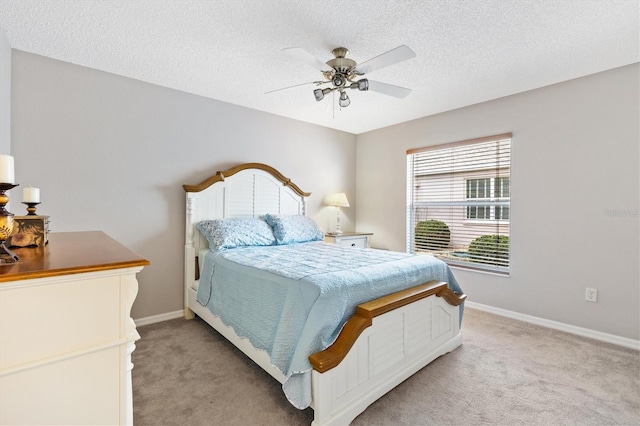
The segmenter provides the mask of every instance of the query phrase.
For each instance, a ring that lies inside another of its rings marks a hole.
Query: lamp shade
[[[325,196],[324,200],[324,204],[326,205],[340,207],[350,207],[348,200],[345,193],[336,193]]]

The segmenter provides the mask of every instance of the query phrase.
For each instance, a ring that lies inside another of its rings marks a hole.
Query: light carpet
[[[640,352],[467,308],[463,322],[463,346],[436,360],[381,398],[354,420],[353,425],[640,425]],[[135,426],[190,425],[309,425],[313,419],[313,410],[299,411],[288,403],[278,382],[262,370],[237,349],[200,319],[190,321],[178,319],[140,327],[141,338],[132,357],[135,366],[133,372],[134,422]]]

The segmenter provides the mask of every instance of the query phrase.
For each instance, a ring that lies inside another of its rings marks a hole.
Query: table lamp
[[[337,208],[337,219],[336,230],[329,234],[338,235],[343,233],[340,228],[340,207],[350,207],[348,200],[345,193],[336,193],[328,195],[324,198],[324,204],[326,205],[333,206]]]

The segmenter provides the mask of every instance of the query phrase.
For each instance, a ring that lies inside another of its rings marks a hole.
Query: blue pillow
[[[273,230],[269,224],[262,219],[254,218],[231,218],[201,221],[196,226],[208,240],[210,249],[215,251],[218,250],[246,246],[267,246],[276,244]]]
[[[266,222],[273,228],[273,232],[278,245],[307,242],[312,241],[320,241],[324,239],[324,233],[314,220],[304,215],[286,215],[266,214],[265,217]]]

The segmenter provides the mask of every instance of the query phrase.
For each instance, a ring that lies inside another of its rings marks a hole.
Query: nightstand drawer
[[[361,237],[363,238],[349,238],[341,239],[336,243],[342,246],[348,246],[353,247],[366,248],[367,244],[366,246],[367,241],[366,237]]]
[[[368,248],[370,244],[371,233],[345,233],[338,235],[325,235],[325,242],[337,244],[343,246],[349,247]]]

